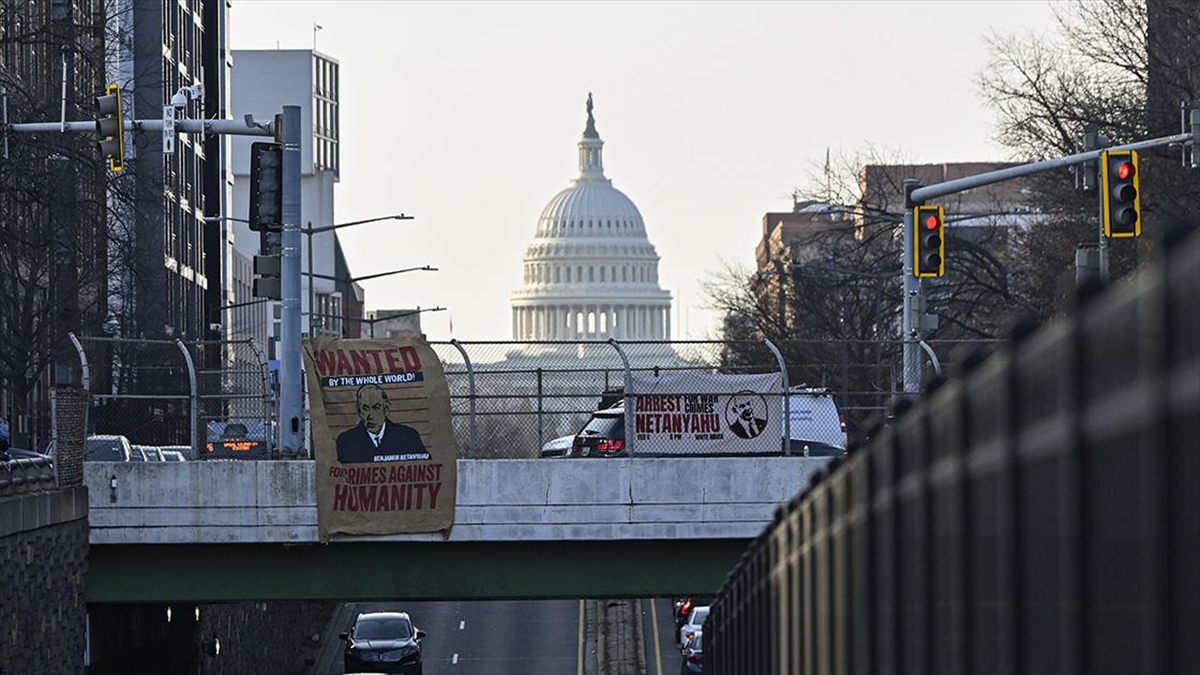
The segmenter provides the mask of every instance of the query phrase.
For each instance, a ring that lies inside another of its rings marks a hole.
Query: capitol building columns
[[[669,304],[658,302],[651,304],[600,300],[595,302],[569,303],[549,302],[545,304],[513,307],[513,340],[530,341],[578,340],[583,341],[615,339],[634,341],[668,340],[671,328]]]

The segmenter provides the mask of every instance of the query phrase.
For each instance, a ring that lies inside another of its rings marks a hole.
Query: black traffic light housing
[[[913,209],[914,245],[914,276],[919,277],[940,277],[944,275],[945,267],[945,223],[943,207],[920,205]]]
[[[95,98],[96,126],[99,137],[98,146],[102,157],[108,161],[110,170],[118,172],[123,170],[125,150],[124,145],[124,129],[120,87],[115,83],[111,83],[106,86],[105,94]]]
[[[251,231],[282,231],[282,147],[279,143],[257,142],[251,145],[251,178],[248,221]]]
[[[1101,154],[1101,182],[1102,218],[1105,236],[1112,238],[1138,237],[1141,233],[1140,202],[1140,180],[1138,168],[1138,157],[1136,151],[1107,151]]]
[[[254,256],[253,263],[254,267],[253,296],[281,300],[282,187],[282,147],[279,143],[259,142],[251,144],[251,178],[249,216],[249,229],[260,232],[260,255]]]

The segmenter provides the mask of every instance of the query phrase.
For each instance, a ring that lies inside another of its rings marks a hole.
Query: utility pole
[[[280,349],[281,353],[280,386],[280,418],[279,446],[284,455],[298,456],[305,452],[303,427],[303,380],[301,374],[300,343],[301,334],[300,307],[301,272],[300,258],[301,236],[300,106],[283,106],[281,142],[283,146],[282,169],[283,177],[282,186],[281,315]]]
[[[1094,278],[1107,283],[1109,276],[1109,255],[1107,238],[1104,234],[1103,218],[1101,216],[1098,227],[1098,244],[1081,244],[1076,252],[1076,282],[1079,286],[1087,279]],[[1095,192],[1097,197],[1097,208],[1102,209],[1105,196],[1097,187],[1099,180],[1099,161],[1086,161],[1075,167],[1077,187],[1085,192]],[[1085,152],[1098,150],[1107,146],[1110,142],[1107,136],[1100,133],[1098,125],[1090,123],[1085,126],[1082,139],[1082,147]]]
[[[903,354],[903,390],[906,396],[919,396],[921,381],[921,369],[918,328],[920,319],[917,315],[922,302],[920,279],[916,276],[914,251],[916,243],[915,238],[913,208],[918,205],[912,198],[913,192],[921,186],[916,179],[905,179],[903,185],[905,204],[903,227],[903,252],[902,256],[903,296],[902,324]]]

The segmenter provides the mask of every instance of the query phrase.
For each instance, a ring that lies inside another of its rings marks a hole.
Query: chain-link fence
[[[191,342],[73,335],[84,375],[84,393],[90,400],[86,418],[87,434],[124,435],[133,444],[180,448],[191,460],[202,456],[201,450],[208,437],[234,421],[259,432],[266,443],[271,444],[272,395],[265,356],[252,340]]]
[[[904,382],[952,371],[970,349],[986,348],[991,341],[934,343],[921,350],[921,376],[904,376],[901,340],[860,341],[791,340],[775,344],[765,341],[622,342],[436,342],[431,344],[443,362],[450,389],[453,425],[461,458],[519,458],[568,454],[575,437],[588,425],[589,432],[622,434],[624,455],[642,439],[640,455],[673,454],[670,433],[684,434],[689,440],[714,441],[704,436],[733,433],[733,405],[754,420],[772,419],[769,430],[779,442],[772,452],[798,453],[830,451],[827,445],[843,447],[870,426],[904,391]],[[700,385],[706,378],[686,380],[688,374],[750,375],[767,373],[779,375],[776,384],[754,386],[757,397],[749,403],[730,399],[742,391],[737,379],[727,379],[727,390]],[[635,397],[669,391],[681,397],[671,401],[646,398],[640,410],[652,415],[634,418],[638,405],[607,414],[598,412]],[[598,417],[621,418],[609,425]],[[737,453],[767,451],[757,446]]]
[[[212,341],[192,345],[193,351],[210,358],[196,358],[198,385],[199,419],[201,454],[209,453],[207,444],[214,443],[213,456],[237,456],[237,453],[221,452],[217,446],[228,428],[245,428],[246,434],[237,441],[251,441],[250,447],[261,447],[265,451],[257,453],[257,457],[268,456],[275,444],[274,421],[274,396],[265,354],[254,340]]]
[[[734,417],[743,415],[753,437],[778,439],[778,447],[744,444],[721,452],[828,452],[828,446],[844,448],[904,391],[903,344],[896,340],[866,341],[791,340],[774,344],[762,341],[623,342],[436,342],[431,344],[443,362],[450,390],[454,431],[461,458],[519,458],[567,454],[585,426],[596,442],[588,454],[678,454],[681,439],[717,446],[715,435],[738,436]],[[245,428],[256,446],[274,447],[274,394],[263,351],[251,340],[195,342],[80,337],[77,346],[86,375],[81,402],[87,414],[69,413],[92,434],[121,434],[135,444],[177,447],[191,458],[203,457],[206,442],[218,442],[227,425]],[[952,371],[967,348],[987,345],[933,344],[921,354],[924,372]],[[749,386],[727,379],[725,385],[711,385],[710,378],[685,378],[696,375],[757,375],[776,373],[774,382],[755,384],[750,402],[731,399]],[[75,470],[61,462],[77,455],[60,451],[59,471]],[[606,413],[598,412],[644,395],[645,399]],[[652,398],[667,392],[676,399]]]
[[[619,434],[622,448],[611,442],[596,454],[629,453],[642,440],[639,455],[674,454],[677,440],[701,441],[715,447],[718,434],[732,441],[736,428],[732,406],[739,405],[754,438],[771,432],[776,444],[742,444],[739,451],[727,445],[722,452],[804,452],[806,447],[783,442],[786,437],[845,448],[847,417],[864,426],[869,415],[886,409],[901,385],[898,341],[855,345],[825,341],[795,341],[776,346],[767,341],[613,342],[451,342],[432,343],[445,367],[451,395],[452,417],[460,456],[474,458],[516,458],[568,454],[575,436],[588,426],[588,435]],[[735,378],[716,385],[699,375],[747,375],[776,373],[774,384],[756,384],[752,402],[730,400],[750,386]],[[646,400],[609,413],[597,412],[644,394]],[[678,397],[670,400],[650,397],[667,391]],[[608,425],[601,417],[618,419]]]

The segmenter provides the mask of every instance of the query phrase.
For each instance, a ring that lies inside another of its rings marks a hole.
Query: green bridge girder
[[[391,599],[426,600],[651,597],[715,593],[751,543],[746,539],[674,539],[670,540],[410,542],[371,541],[292,545],[277,544],[152,544],[94,545],[90,546],[87,603],[204,602],[290,600],[366,601]]]

